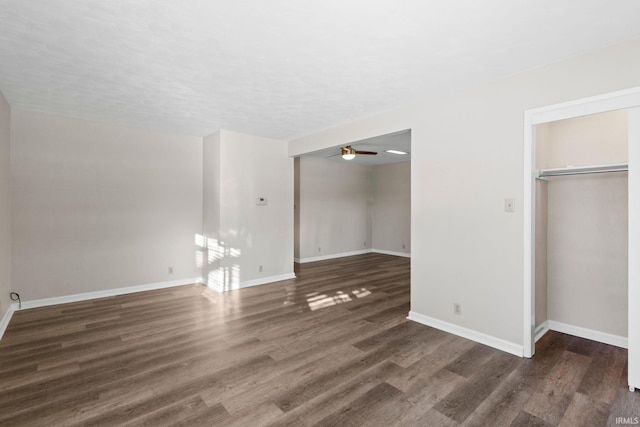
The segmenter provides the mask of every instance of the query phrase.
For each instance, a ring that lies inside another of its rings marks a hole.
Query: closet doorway
[[[629,387],[633,390],[640,387],[640,311],[636,306],[640,300],[640,220],[640,87],[628,90],[529,111],[525,112],[524,239],[524,287],[523,352],[525,357],[532,357],[535,351],[536,331],[539,338],[548,327],[581,336],[605,342],[623,347],[628,345]],[[619,130],[617,147],[599,147],[592,141],[584,146],[586,150],[570,152],[569,148],[579,142],[560,142],[550,151],[535,144],[549,136],[550,130],[556,123],[555,136],[581,132],[570,131],[571,125],[588,122],[589,117],[601,123],[586,131],[585,135],[598,133],[613,123],[626,123],[626,129]],[[626,160],[624,156],[624,135],[628,145]],[[628,216],[628,229],[622,224]],[[581,310],[581,303],[592,305]],[[593,280],[608,283],[593,285]],[[600,312],[590,317],[589,310]],[[577,119],[572,122],[558,122],[567,119]],[[540,236],[551,237],[545,242]],[[594,233],[586,234],[585,227]],[[545,278],[548,289],[537,289],[545,286]],[[568,160],[572,154],[576,160]],[[562,320],[552,319],[560,315]]]
[[[535,235],[535,334],[536,341],[550,329],[627,349],[628,303],[628,201],[627,110],[623,109],[540,124],[535,127],[536,142]]]

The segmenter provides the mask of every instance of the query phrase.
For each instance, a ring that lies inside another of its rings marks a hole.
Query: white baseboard
[[[535,328],[534,335],[535,342],[539,341],[550,329],[549,326],[549,321],[545,321],[537,327]]]
[[[221,293],[227,291],[262,285],[286,280],[295,279],[296,277],[294,273],[288,273],[280,275],[272,276],[241,282],[237,284],[226,287],[222,285],[218,284],[211,284],[205,283],[208,287],[216,291]]]
[[[319,256],[306,258],[302,258],[294,259],[294,261],[300,263],[304,263],[320,261],[351,256],[360,255],[364,254],[371,253],[372,249],[365,249],[361,250],[340,253],[330,254]]]
[[[352,256],[365,254],[372,253],[377,253],[396,256],[407,257],[411,257],[411,253],[405,253],[401,252],[391,251],[380,249],[364,249],[360,250],[340,253],[330,254],[315,257],[303,258],[294,258],[294,262],[299,263],[304,263],[320,261],[333,259]]]
[[[628,338],[585,328],[550,320],[548,322],[549,329],[555,331],[568,334],[611,345],[627,349],[628,347]]]
[[[6,330],[14,312],[17,310],[18,304],[16,303],[11,303],[8,308],[1,320],[0,323],[0,338],[1,340]]]
[[[197,283],[202,283],[202,278],[192,278],[163,282],[120,288],[106,290],[93,292],[56,297],[27,301],[22,302],[22,309],[28,309],[88,300],[107,297],[159,289],[192,284]]]
[[[442,330],[449,333],[483,344],[523,358],[524,352],[523,346],[488,335],[470,329],[446,322],[411,311],[410,311],[407,319]]]
[[[389,255],[403,257],[411,258],[411,254],[409,253],[394,251],[385,250],[381,249],[372,249],[371,252],[376,253]]]

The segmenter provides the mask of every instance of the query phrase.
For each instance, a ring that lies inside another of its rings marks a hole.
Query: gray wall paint
[[[547,300],[548,288],[547,248],[548,244],[547,239],[548,226],[547,215],[548,211],[547,207],[548,201],[548,182],[541,180],[537,180],[535,184],[536,186],[535,217],[535,264],[534,268],[535,282],[535,328],[548,320]],[[535,163],[537,169],[544,169],[548,167],[549,124],[542,124],[535,127],[536,143]]]
[[[14,289],[21,292],[23,300],[62,296],[174,280],[199,277],[202,273],[196,263],[196,236],[202,229],[202,138],[172,135],[118,127],[87,121],[14,110],[12,116],[13,236],[13,258],[12,273]],[[168,266],[174,267],[174,274],[168,275]]]
[[[11,110],[2,93],[0,93],[0,320],[3,318],[11,302],[9,296],[11,290],[11,197],[10,174],[10,132]]]
[[[372,243],[374,249],[411,254],[410,242],[411,222],[411,184],[410,180],[411,168],[411,162],[402,162],[375,166],[374,165],[372,175],[373,185],[373,210]]]
[[[547,240],[548,226],[547,214],[548,210],[547,206],[548,202],[548,183],[544,181],[536,181],[536,194],[535,253],[535,325],[536,327],[549,320],[547,303],[548,299],[548,285],[547,248],[548,244]]]
[[[353,163],[309,157],[304,157],[299,160],[300,173],[299,184],[300,199],[299,204],[300,217],[299,234],[299,255],[296,257],[302,259],[362,250],[371,248],[371,167]]]
[[[410,162],[397,163],[375,166],[369,166],[341,161],[304,157],[296,159],[296,202],[298,219],[294,222],[297,237],[295,256],[300,259],[371,249],[410,253]]]
[[[627,337],[627,291],[628,256],[627,243],[628,230],[627,173],[616,173],[585,176],[566,177],[549,182],[548,226],[548,319],[571,325],[620,336]]]

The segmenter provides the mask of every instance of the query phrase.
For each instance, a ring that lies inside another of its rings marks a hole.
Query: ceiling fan
[[[346,160],[350,160],[354,159],[357,155],[377,155],[377,152],[369,151],[359,151],[348,145],[349,146],[342,147],[341,150],[341,154],[342,158]]]

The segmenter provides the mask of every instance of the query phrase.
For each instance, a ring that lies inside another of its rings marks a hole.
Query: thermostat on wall
[[[256,205],[260,206],[264,206],[268,204],[267,198],[263,197],[258,197],[256,200]]]

